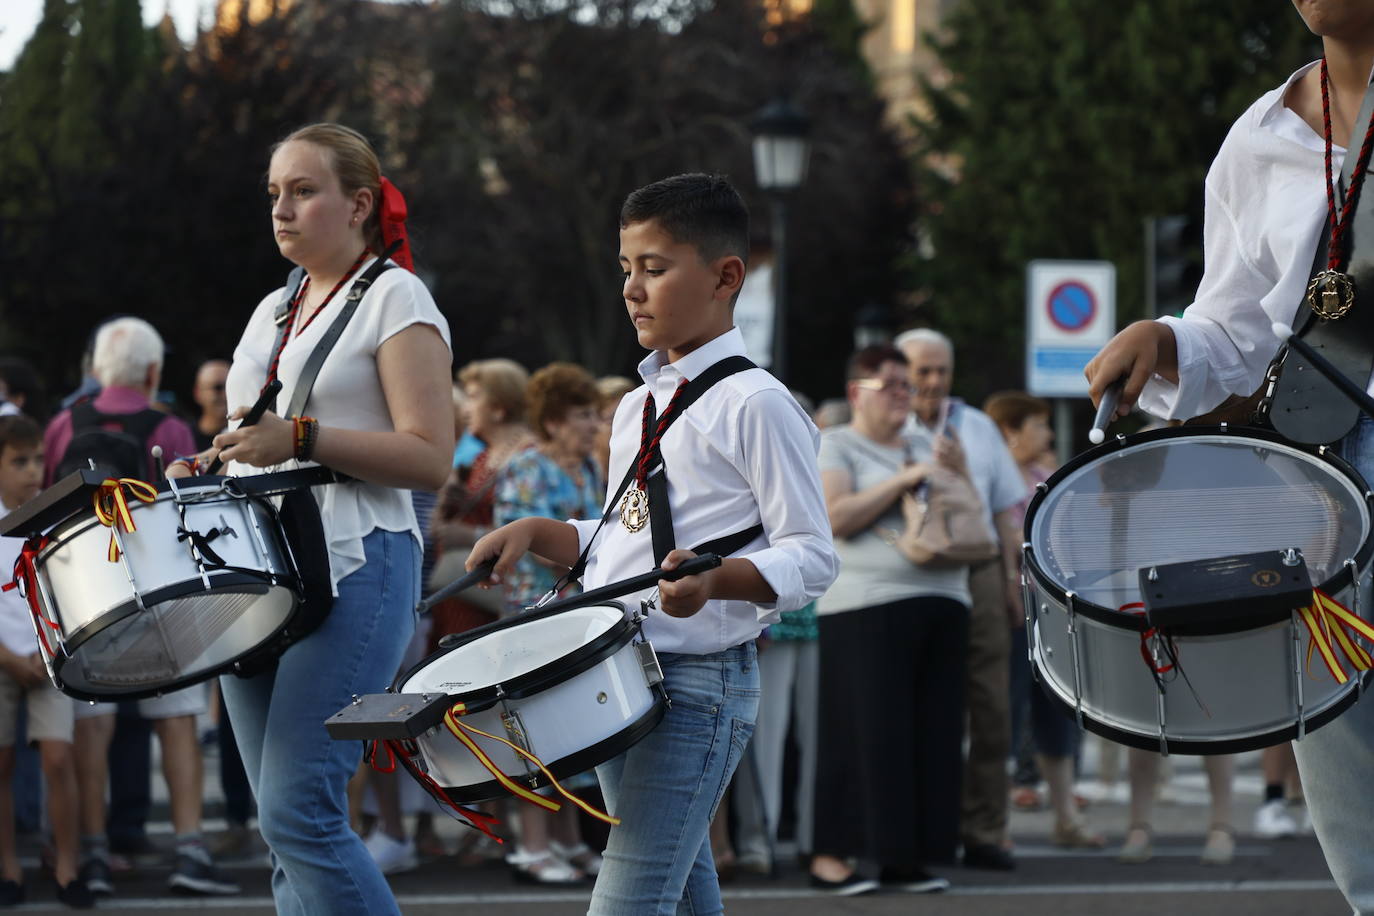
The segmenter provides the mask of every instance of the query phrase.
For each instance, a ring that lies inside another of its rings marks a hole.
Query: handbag
[[[917,493],[903,496],[903,510],[908,522],[906,529],[891,542],[913,565],[937,567],[967,566],[992,559],[999,554],[999,545],[985,518],[982,501],[969,479],[944,468],[935,467]]]

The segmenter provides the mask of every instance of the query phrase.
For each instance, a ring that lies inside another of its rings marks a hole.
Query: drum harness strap
[[[344,305],[310,354],[296,382],[287,410],[282,416],[289,417],[298,416],[304,408],[323,364],[359,307],[366,293],[380,274],[394,266],[387,260],[401,244],[399,240],[392,243],[350,287]],[[304,268],[296,267],[290,272],[274,314],[274,321],[278,329],[270,354],[269,375],[275,374],[275,367],[294,323],[289,320],[291,305],[305,278]],[[269,581],[274,578],[262,571],[229,566],[210,545],[219,536],[233,533],[227,526],[204,533],[178,526],[178,541],[189,541],[202,557],[206,569],[228,570],[258,577]],[[345,478],[330,471],[327,479],[313,480],[302,486],[339,481]]]
[[[656,419],[652,390],[646,392],[643,417],[644,430],[654,430],[653,436],[643,435],[639,451],[631,461],[624,477],[606,506],[601,519],[578,559],[550,592],[555,595],[571,584],[579,582],[585,571],[590,551],[597,535],[618,508],[621,498],[642,467],[646,472],[649,503],[649,521],[653,542],[653,557],[657,566],[675,547],[675,542],[665,466],[661,452],[662,437],[670,425],[714,385],[731,375],[757,367],[750,359],[738,355],[724,358],[710,366],[694,379],[680,385],[662,419]],[[692,549],[696,554],[713,553],[726,557],[743,548],[765,531],[760,523],[746,529],[705,542]]]

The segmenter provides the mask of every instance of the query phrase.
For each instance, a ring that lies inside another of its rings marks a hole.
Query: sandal
[[[511,867],[513,879],[518,882],[542,885],[572,885],[581,884],[586,881],[586,875],[579,870],[562,861],[549,850],[538,852],[527,852],[522,847],[506,857],[507,864]]]
[[[1127,832],[1125,841],[1117,857],[1118,861],[1125,864],[1140,864],[1148,861],[1153,857],[1151,828],[1148,824],[1138,823],[1131,825]]]
[[[501,862],[505,855],[502,846],[490,837],[473,828],[460,840],[454,852],[458,866],[471,867],[491,865]]]
[[[596,853],[584,842],[571,846],[566,846],[556,841],[550,841],[550,847],[553,853],[566,863],[590,877],[596,877],[602,868],[603,860],[601,856]]]
[[[1227,865],[1232,862],[1235,850],[1234,830],[1227,825],[1213,825],[1209,831],[1202,851],[1200,860],[1203,865]]]
[[[1100,849],[1106,846],[1106,840],[1103,835],[1088,830],[1085,825],[1077,822],[1066,824],[1056,824],[1052,833],[1052,842],[1056,847],[1071,849]]]

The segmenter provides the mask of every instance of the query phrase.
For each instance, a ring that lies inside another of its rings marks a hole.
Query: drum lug
[[[1083,690],[1081,680],[1080,655],[1076,627],[1075,592],[1066,590],[1065,595],[1067,610],[1067,627],[1071,648],[1075,698],[1075,719],[1080,730],[1085,727],[1082,705]]]
[[[641,640],[634,643],[634,649],[647,684],[651,688],[663,682],[664,676],[655,652],[651,644],[646,640]]]
[[[1298,622],[1297,611],[1290,618],[1289,627],[1291,633],[1295,699],[1296,711],[1296,731],[1295,740],[1301,741],[1305,736],[1304,671],[1302,645],[1302,631]]]

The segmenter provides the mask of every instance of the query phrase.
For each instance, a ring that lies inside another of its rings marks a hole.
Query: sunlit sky
[[[0,0],[0,70],[10,70],[15,58],[33,32],[41,16],[44,0]],[[203,15],[208,18],[213,10],[214,0],[142,0],[143,21],[151,25],[160,20],[164,12],[170,12],[183,39],[188,39],[195,34],[197,18]]]

